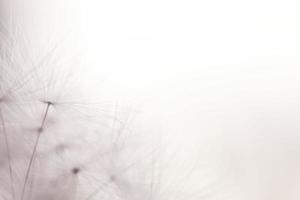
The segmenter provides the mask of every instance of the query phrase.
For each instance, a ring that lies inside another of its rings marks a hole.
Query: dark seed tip
[[[75,166],[72,170],[72,173],[76,175],[77,174],[80,172],[80,169],[76,167]]]
[[[53,101],[42,100],[40,101],[51,106],[55,104],[54,103]]]
[[[39,127],[37,131],[39,132],[37,133],[42,133],[44,129],[42,128],[44,127]]]

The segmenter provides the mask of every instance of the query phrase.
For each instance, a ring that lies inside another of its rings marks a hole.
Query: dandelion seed
[[[25,199],[24,198],[25,193],[27,184],[31,169],[32,166],[35,158],[38,146],[40,139],[41,133],[43,132],[45,123],[48,113],[51,104],[47,102],[46,108],[46,110],[43,116],[42,122],[40,127],[38,129],[38,134],[36,139],[35,142],[32,154],[28,165],[26,173],[23,187],[21,195],[21,200]]]

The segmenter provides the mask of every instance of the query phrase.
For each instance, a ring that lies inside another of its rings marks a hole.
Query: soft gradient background
[[[166,142],[168,151],[175,158],[168,157],[171,168],[167,170],[171,179],[192,170],[194,174],[186,183],[177,183],[185,185],[186,192],[199,190],[203,195],[202,199],[259,200],[298,200],[300,196],[299,188],[300,184],[300,125],[298,121],[300,116],[300,11],[300,5],[298,1],[257,0],[249,1],[220,0],[206,1],[189,0],[185,1],[169,0],[136,1],[132,0],[125,1],[115,0],[107,1],[87,0],[67,1],[69,0],[39,1],[35,0],[35,8],[26,3],[20,7],[21,10],[28,9],[32,19],[28,21],[29,33],[36,37],[32,45],[36,50],[38,57],[46,43],[54,43],[63,40],[68,53],[72,52],[76,55],[80,55],[90,81],[89,88],[98,89],[121,101],[129,101],[141,109],[145,120],[143,127],[160,133]],[[192,167],[196,161],[197,165],[196,170]]]
[[[213,170],[211,177],[219,173],[225,183],[226,193],[233,196],[228,199],[283,200],[297,200],[300,196],[299,189],[300,139],[299,135],[300,97],[299,89],[300,83],[300,26],[299,1],[222,1],[218,0],[210,1],[135,1],[87,1],[83,3],[85,19],[84,23],[89,58],[99,66],[105,66],[102,73],[108,73],[112,83],[111,87],[121,91],[125,98],[141,99],[147,110],[157,116],[166,135],[183,151],[187,160],[200,159],[204,166]],[[198,186],[203,179],[194,180],[194,184]],[[215,199],[225,199],[224,196]]]

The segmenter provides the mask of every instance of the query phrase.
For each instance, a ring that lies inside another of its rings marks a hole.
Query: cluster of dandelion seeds
[[[219,177],[208,164],[203,171],[197,153],[195,161],[189,158],[187,151],[183,155],[179,153],[187,150],[176,144],[169,141],[173,134],[161,134],[159,125],[154,121],[147,119],[157,115],[150,112],[150,117],[133,101],[118,96],[118,90],[110,86],[102,80],[93,80],[105,76],[104,69],[102,74],[91,75],[95,69],[81,60],[81,54],[70,50],[76,41],[60,33],[52,35],[55,31],[45,30],[45,36],[35,29],[32,15],[30,19],[23,20],[22,12],[4,18],[0,12],[0,200],[164,200],[203,199],[218,199],[213,193],[220,190],[222,195],[223,185],[219,183]],[[41,20],[44,28],[53,26]],[[101,73],[101,69],[106,66],[98,66],[97,73]],[[41,38],[35,36],[41,34]]]
[[[157,164],[155,157],[158,143],[154,144],[150,142],[140,144],[138,131],[130,126],[136,113],[132,106],[117,104],[109,99],[100,97],[89,90],[85,83],[81,73],[76,67],[77,63],[75,57],[65,58],[61,57],[60,44],[47,47],[45,53],[37,58],[33,55],[29,45],[30,41],[25,37],[21,27],[12,27],[2,24],[1,28],[0,79],[0,176],[0,199],[7,200],[64,200],[117,199],[154,199],[155,181],[159,179],[155,171]],[[151,136],[142,140],[147,141]],[[138,151],[142,147],[143,151]]]

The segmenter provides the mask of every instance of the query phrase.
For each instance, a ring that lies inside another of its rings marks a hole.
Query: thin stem
[[[2,128],[5,140],[5,144],[6,148],[8,162],[9,172],[10,178],[11,190],[13,198],[15,200],[15,192],[14,183],[13,174],[11,158],[10,149],[8,138],[7,132],[4,119],[3,113],[1,107],[0,110],[0,116],[1,120],[0,118],[2,124]]]
[[[43,118],[42,123],[40,128],[44,128],[44,126],[48,113],[50,106],[51,105],[53,104],[50,102],[46,102],[47,104],[46,110]]]
[[[43,119],[41,125],[38,130],[38,134],[36,139],[35,142],[33,150],[28,167],[27,169],[24,183],[21,196],[21,200],[25,199],[24,198],[26,188],[30,173],[34,160],[36,153],[37,149],[41,134],[43,132],[44,126],[48,113],[51,103],[49,102],[47,102],[47,105],[46,110],[43,116]]]

